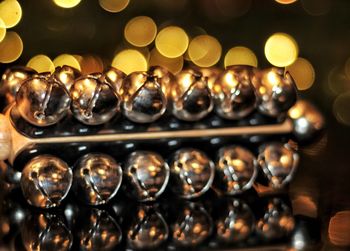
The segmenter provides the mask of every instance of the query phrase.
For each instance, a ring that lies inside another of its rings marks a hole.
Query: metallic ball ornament
[[[22,172],[20,183],[24,196],[28,202],[30,204],[37,207],[46,208],[57,207],[67,195],[72,185],[73,175],[72,171],[65,162],[60,159],[50,155],[41,155],[32,159],[31,161],[27,163]]]
[[[71,100],[67,89],[59,82],[53,78],[49,78],[45,75],[38,75],[25,81],[21,86],[16,95],[16,107],[23,119],[24,119],[29,123],[41,127],[53,125],[62,119],[68,112]]]
[[[251,188],[256,178],[257,174],[257,161],[254,155],[247,149],[243,147],[234,145],[230,146],[224,147],[219,150],[216,165],[215,181],[215,185],[226,194],[233,195],[241,193]]]
[[[70,90],[70,94],[72,99],[71,110],[75,118],[81,122],[87,125],[99,125],[107,122],[113,117],[120,112],[120,99],[118,95],[110,84],[102,78],[101,72],[96,74],[91,74],[77,79],[72,86]]]
[[[176,84],[172,86],[171,92],[172,100],[172,111],[173,115],[179,119],[187,121],[195,121],[199,120],[203,118],[211,112],[214,104],[211,91],[208,86],[207,78],[204,78],[200,72],[190,69],[188,70],[184,70],[176,75]]]
[[[212,88],[213,93],[215,102],[215,109],[218,115],[224,118],[229,119],[238,119],[243,118],[250,114],[256,107],[257,101],[254,88],[251,82],[252,72],[252,67],[246,66],[240,66],[238,65],[229,67],[221,74],[217,78]]]
[[[169,71],[165,68],[160,66],[151,66],[148,71],[148,74],[157,78],[161,86],[163,92],[167,98],[170,98],[171,94],[171,90],[172,86],[176,84],[175,76]]]
[[[119,93],[122,98],[123,102],[123,114],[129,119],[134,122],[139,123],[149,123],[153,122],[161,117],[165,113],[167,105],[167,100],[166,95],[163,91],[161,83],[156,76],[150,75],[145,72],[135,72],[130,74],[125,78],[121,87]]]
[[[204,68],[200,67],[196,67],[196,71],[197,70],[201,73],[203,77],[207,79],[207,81],[209,89],[213,91],[213,89],[215,82],[220,75],[224,71],[220,68],[216,67],[210,67]]]
[[[129,155],[127,159],[124,171],[125,177],[127,178],[126,189],[130,193],[140,201],[153,201],[157,199],[164,191],[167,185],[169,179],[170,173],[168,164],[166,163],[160,155],[153,152],[145,151],[136,151]]]
[[[289,109],[288,114],[289,118],[293,121],[294,128],[293,133],[297,140],[305,142],[305,141],[309,141],[313,139],[324,129],[325,125],[325,120],[323,116],[316,107],[307,101],[303,100],[298,100],[296,104],[291,108]]]
[[[195,149],[189,148],[184,148],[176,151],[172,157],[172,161],[170,165],[170,187],[176,195],[186,199],[196,198],[208,191],[212,184],[214,179],[215,167],[214,163],[201,151]]]
[[[74,175],[73,188],[77,197],[87,204],[92,205],[100,205],[106,203],[115,196],[122,182],[122,170],[120,165],[109,155],[97,153],[92,153],[86,155],[79,159],[74,168]]]
[[[138,210],[136,216],[132,222],[127,233],[127,242],[129,246],[133,249],[143,249],[154,250],[162,244],[168,239],[169,233],[169,229],[167,224],[162,215],[155,208],[148,206],[141,206]]]
[[[75,79],[76,79],[81,76],[81,72],[76,69],[72,67],[65,65],[61,66],[57,66],[52,76],[69,90],[74,83]]]
[[[266,178],[267,178],[269,182],[269,186],[273,188],[280,188],[284,186],[290,182],[293,177],[299,162],[299,156],[297,152],[287,143],[284,144],[280,142],[273,142],[264,145],[259,148],[258,162],[262,169]]]
[[[227,243],[231,243],[243,241],[247,239],[254,230],[255,222],[254,214],[248,205],[242,201],[238,199],[232,199],[228,198],[226,202],[225,208],[220,212],[220,216],[216,222],[217,236],[220,241]]]
[[[269,68],[271,69],[259,70],[255,70],[253,75],[252,82],[255,88],[258,101],[258,110],[262,113],[269,116],[276,117],[288,111],[295,103],[297,98],[297,94],[296,90],[295,83],[290,74],[286,72],[281,68]]]
[[[124,79],[125,79],[126,75],[126,74],[119,70],[111,66],[110,65],[103,73],[102,79],[103,78],[112,86],[116,93],[119,93],[121,87]]]
[[[11,152],[12,146],[12,139],[11,134],[10,123],[8,119],[2,114],[0,114],[0,161],[8,159],[9,156]]]
[[[12,103],[15,99],[16,94],[24,81],[32,77],[32,75],[37,73],[36,71],[30,68],[21,66],[13,66],[15,67],[8,68],[3,74],[0,83],[0,88],[1,92],[6,98],[8,103]]]

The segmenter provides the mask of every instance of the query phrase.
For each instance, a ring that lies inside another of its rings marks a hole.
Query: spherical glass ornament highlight
[[[170,58],[166,57],[159,53],[157,49],[155,47],[150,53],[149,65],[152,66],[160,66],[165,68],[171,72],[171,73],[176,74],[182,70],[183,65],[184,61],[183,56],[181,56],[174,58]]]
[[[62,54],[58,56],[53,60],[53,63],[56,68],[57,67],[69,66],[78,70],[79,72],[81,69],[79,62],[73,55],[67,54]]]
[[[9,156],[11,152],[12,145],[12,141],[10,128],[10,124],[6,117],[4,115],[0,114],[0,161],[8,159]]]
[[[65,65],[61,67],[60,66],[56,67],[56,68],[53,74],[53,77],[63,85],[68,89],[66,90],[70,90],[70,89],[76,79],[81,76],[81,73],[76,69],[72,67]]]

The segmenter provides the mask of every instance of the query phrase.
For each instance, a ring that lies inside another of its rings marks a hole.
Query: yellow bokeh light
[[[49,57],[45,55],[41,54],[40,54],[33,57],[28,61],[27,66],[35,70],[39,73],[45,72],[49,72],[53,73],[55,69],[55,67],[53,63]]]
[[[125,39],[131,44],[135,46],[142,47],[146,46],[153,42],[157,33],[157,27],[155,23],[152,18],[145,16],[139,16],[130,20],[125,27],[124,32]]]
[[[99,3],[101,7],[105,10],[109,12],[115,13],[119,12],[123,10],[128,6],[129,2],[129,0],[99,0]]]
[[[189,41],[189,39],[186,33],[182,28],[175,26],[168,26],[160,31],[157,36],[155,41],[155,45],[158,51],[164,56],[170,58],[175,58],[180,56],[185,53],[187,49]]]
[[[201,67],[209,67],[215,65],[219,60],[221,56],[222,50],[222,49],[221,45],[217,39],[211,36],[207,35],[199,35],[191,40],[191,41],[188,48],[188,55],[192,62],[197,65]]]
[[[5,0],[0,3],[0,18],[4,21],[6,28],[11,28],[18,24],[21,19],[22,15],[22,10],[20,4],[15,0]]]
[[[72,8],[78,5],[81,1],[82,0],[53,0],[56,5],[63,8]]]
[[[292,64],[296,60],[298,56],[298,50],[299,52],[298,46],[296,42],[290,35],[283,33],[276,33],[271,36],[267,39],[265,46],[265,55],[268,61],[273,65],[279,67],[285,67]]]
[[[176,74],[181,71],[181,70],[183,66],[183,56],[182,56],[175,58],[168,58],[159,53],[155,47],[151,52],[150,56],[149,65],[152,66],[162,66],[167,69],[174,74]]]
[[[62,54],[58,56],[52,61],[55,67],[61,66],[61,67],[65,65],[72,67],[80,71],[81,69],[79,62],[73,55],[67,54]]]
[[[146,71],[148,67],[147,61],[143,54],[137,50],[131,49],[127,49],[118,53],[114,58],[112,62],[112,66],[122,71],[127,74],[129,74],[135,71]]]
[[[287,71],[290,73],[294,80],[298,89],[301,90],[305,90],[310,88],[314,82],[315,78],[315,72],[313,67],[311,63],[307,60],[303,58],[299,57],[293,64],[287,67]]]
[[[0,42],[5,38],[6,34],[6,26],[3,20],[0,18]]]
[[[238,46],[230,49],[226,54],[224,60],[224,66],[227,67],[233,65],[247,65],[257,67],[258,63],[257,58],[254,53],[253,51],[248,48],[242,46]]]
[[[341,247],[349,247],[350,245],[350,240],[349,236],[350,228],[350,213],[349,209],[344,211],[339,211],[330,218],[329,222],[328,231],[328,235],[330,242],[334,245]],[[340,248],[339,249],[335,248],[334,248],[334,250],[345,250]]]
[[[298,0],[274,0],[278,3],[287,5],[285,4],[291,4],[297,1]]]
[[[333,104],[333,113],[336,118],[340,123],[350,126],[350,114],[349,110],[350,104],[350,92],[346,92],[338,96],[335,100]]]
[[[22,53],[23,49],[23,43],[20,37],[16,32],[10,31],[11,32],[7,32],[5,37],[0,43],[0,62],[3,63],[10,63],[18,59]]]
[[[98,72],[102,72],[104,69],[104,65],[103,61],[99,56],[93,55],[86,55],[82,56],[74,55],[75,58],[79,61],[81,69],[81,73],[84,74],[89,74]]]

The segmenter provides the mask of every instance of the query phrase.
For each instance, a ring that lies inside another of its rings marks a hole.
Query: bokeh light
[[[174,74],[176,74],[181,71],[181,70],[183,66],[183,56],[182,56],[175,58],[168,58],[159,53],[155,47],[151,52],[150,55],[149,65],[152,66],[162,66],[166,68],[171,72]]]
[[[125,49],[117,54],[114,58],[112,62],[112,66],[122,71],[127,74],[129,74],[135,71],[146,71],[148,67],[147,61],[145,57],[142,53],[137,50],[131,49]]]
[[[199,35],[191,40],[191,41],[188,48],[188,55],[192,62],[197,65],[201,67],[209,67],[216,64],[219,60],[221,56],[222,50],[221,44],[219,42],[216,38],[208,35]]]
[[[347,76],[345,71],[344,71],[343,67],[336,66],[330,70],[328,74],[328,81],[325,90],[324,90],[327,95],[331,94],[336,95],[350,91],[350,80]]]
[[[171,58],[175,58],[180,56],[185,53],[187,49],[189,41],[189,39],[186,33],[182,28],[175,26],[168,26],[160,31],[157,36],[155,42],[156,47],[157,49],[163,56]]]
[[[115,13],[119,12],[123,10],[128,6],[129,2],[129,0],[99,0],[99,3],[101,7],[105,10],[109,12]]]
[[[285,33],[276,33],[269,37],[265,44],[265,55],[268,61],[273,65],[279,67],[285,67],[292,64],[296,60],[298,56],[298,50],[299,52],[298,46],[295,40],[289,35]]]
[[[252,0],[214,0],[216,1],[210,0],[202,0],[201,3],[200,7],[204,14],[210,19],[214,22],[219,22],[221,23],[229,21],[231,19],[236,18],[242,16],[248,12],[251,6],[252,2]]]
[[[56,5],[63,8],[72,8],[78,5],[81,1],[82,0],[53,0]]]
[[[80,65],[82,74],[89,74],[99,72],[103,72],[104,68],[104,64],[102,59],[98,56],[94,55],[84,55],[82,56],[78,55],[74,55],[74,56],[78,61]]]
[[[0,18],[0,42],[5,38],[6,32],[6,26],[3,20]]]
[[[349,111],[350,103],[350,92],[348,92],[338,96],[335,100],[333,104],[333,111],[334,115],[338,121],[339,122],[345,125],[350,125],[350,109]]]
[[[5,0],[1,2],[0,3],[0,17],[3,21],[5,24],[6,28],[11,28],[18,24],[21,19],[22,15],[22,10],[20,4],[15,0]]]
[[[343,210],[345,211],[341,211],[337,212],[334,216],[330,218],[328,229],[328,236],[331,243],[337,246],[350,246],[350,237],[349,239],[350,233],[350,210]]]
[[[294,80],[299,91],[300,90],[306,90],[310,88],[313,84],[315,79],[315,73],[314,69],[312,65],[307,59],[299,57],[293,64],[287,67],[287,71],[290,73]]]
[[[241,46],[237,46],[230,49],[226,54],[224,60],[224,66],[227,67],[233,65],[247,65],[257,67],[258,63],[257,58],[254,53],[253,51],[246,47]]]
[[[350,56],[346,61],[344,67],[344,72],[347,78],[350,79]]]
[[[157,32],[157,27],[155,23],[152,18],[145,16],[139,16],[130,20],[125,27],[124,32],[125,39],[131,44],[135,46],[141,47],[146,46],[153,42],[156,36]]]
[[[67,65],[68,66],[70,66],[80,71],[81,69],[79,62],[73,55],[67,54],[62,54],[58,56],[53,60],[53,63],[55,67]]]
[[[318,16],[326,14],[330,11],[332,3],[332,0],[301,0],[302,5],[305,11],[310,15],[314,16]]]
[[[316,218],[318,214],[318,209],[314,199],[311,195],[305,194],[299,194],[292,198],[293,211],[294,215],[302,215],[314,218]]]
[[[23,43],[21,38],[16,32],[10,31],[8,32],[7,32],[5,37],[0,43],[0,62],[3,63],[10,63],[18,59],[22,53],[23,49]]]
[[[52,61],[48,56],[41,54],[40,54],[33,57],[28,61],[27,66],[35,70],[39,73],[45,72],[49,72],[53,73],[55,69],[54,63]]]
[[[298,0],[275,0],[276,2],[281,4],[285,4],[285,5],[294,3]]]

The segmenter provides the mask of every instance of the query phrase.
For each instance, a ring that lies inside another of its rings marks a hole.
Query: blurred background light
[[[230,49],[226,54],[224,60],[224,66],[227,67],[231,65],[247,65],[257,67],[258,63],[257,58],[253,51],[246,47],[241,46],[237,46]]]
[[[5,38],[6,32],[6,27],[4,21],[3,22],[2,18],[0,18],[0,42]]]
[[[349,126],[350,124],[350,108],[349,110],[350,104],[350,92],[346,92],[338,96],[335,100],[333,104],[333,113],[337,120],[342,124],[347,125]]]
[[[332,0],[301,0],[302,5],[305,11],[310,15],[314,16],[318,16],[326,14],[330,11],[332,3]]]
[[[127,74],[129,74],[135,71],[146,71],[148,67],[147,61],[145,57],[140,51],[133,49],[125,49],[117,54],[114,58],[112,62],[112,66],[122,71]]]
[[[4,21],[6,28],[11,28],[18,24],[21,19],[22,15],[22,10],[20,4],[15,0],[4,0],[0,2],[0,18]]]
[[[181,71],[181,68],[182,70],[184,59],[183,61],[183,56],[181,56],[174,58],[168,58],[159,53],[156,48],[153,48],[150,54],[149,66],[162,66],[164,67],[174,74],[176,74]]]
[[[189,41],[189,39],[186,33],[182,28],[175,26],[168,26],[160,31],[157,36],[155,42],[156,47],[157,49],[163,56],[171,58],[175,58],[180,56],[185,53],[187,49]]]
[[[82,56],[78,55],[74,55],[74,56],[78,61],[80,65],[82,74],[89,74],[99,72],[103,72],[104,68],[104,64],[102,59],[98,56],[94,55],[84,55]]]
[[[99,3],[101,7],[105,10],[109,12],[115,13],[119,12],[123,10],[128,6],[129,2],[129,0],[99,0]]]
[[[278,3],[283,4],[291,4],[297,1],[298,0],[274,0]]]
[[[288,66],[286,70],[290,73],[294,80],[299,91],[300,90],[306,90],[310,88],[313,84],[315,79],[315,73],[314,69],[312,65],[307,59],[299,57],[294,63]]]
[[[336,66],[329,71],[328,76],[328,80],[327,85],[325,89],[326,94],[331,94],[336,95],[350,91],[350,79],[347,77],[346,72],[343,67]]]
[[[330,218],[328,229],[328,236],[331,243],[337,246],[344,246],[342,247],[350,246],[350,211],[348,210],[343,210],[345,211],[340,211],[336,213],[333,217]]]
[[[41,54],[40,54],[33,57],[28,61],[27,66],[35,70],[39,73],[45,72],[49,72],[53,73],[55,69],[54,63],[52,61],[48,56]]]
[[[5,38],[0,42],[0,62],[3,63],[10,63],[18,59],[22,53],[23,49],[23,43],[21,38],[17,33],[12,31],[8,31],[6,34]]]
[[[297,43],[294,38],[289,35],[285,33],[275,33],[268,38],[265,44],[265,50],[264,48],[265,55],[268,61],[273,65],[279,67],[285,67],[292,64],[296,60],[298,56],[298,51],[299,51]]]
[[[346,61],[344,67],[344,71],[347,78],[350,79],[350,56]]]
[[[82,0],[53,0],[56,5],[63,8],[72,8],[78,5],[81,1]]]
[[[80,71],[81,69],[79,62],[73,55],[67,54],[62,54],[58,56],[53,60],[53,63],[55,67],[67,65],[68,66],[70,66]]]
[[[153,42],[156,36],[157,32],[157,27],[155,23],[152,18],[145,16],[139,16],[130,20],[125,27],[124,32],[125,39],[131,44],[135,46],[141,47],[146,46]]]
[[[220,59],[222,51],[222,49],[221,45],[218,40],[214,37],[207,35],[199,35],[191,40],[191,41],[188,48],[188,55],[192,62],[197,65],[201,67],[209,67],[216,64]]]

